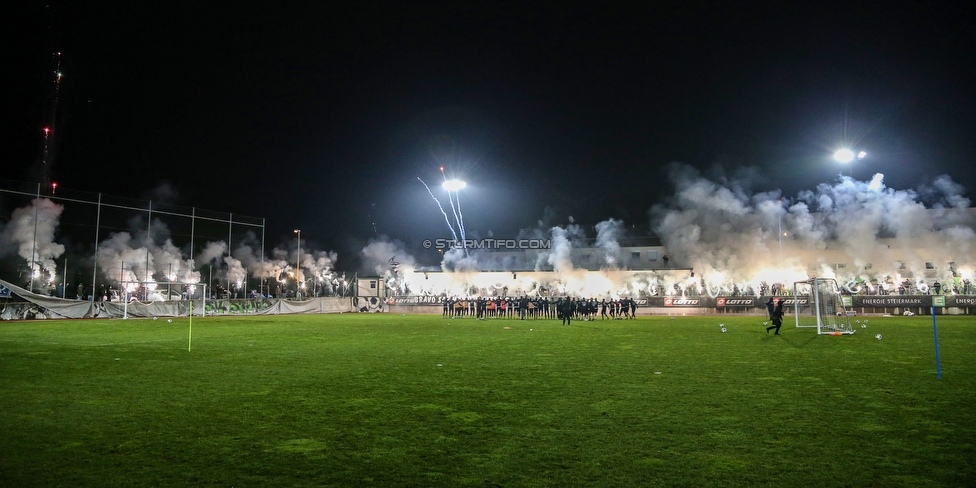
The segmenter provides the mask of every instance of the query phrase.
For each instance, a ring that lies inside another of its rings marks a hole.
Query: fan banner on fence
[[[1,284],[0,285],[0,298],[10,298],[11,296],[10,289],[5,286]]]

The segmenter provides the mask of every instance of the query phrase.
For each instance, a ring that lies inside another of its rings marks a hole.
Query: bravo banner
[[[444,303],[447,297],[439,296],[397,296],[385,299],[388,305],[440,305]]]
[[[397,296],[384,299],[387,305],[394,306],[418,306],[443,305],[448,298],[441,296]],[[645,307],[649,305],[649,301],[654,299],[654,296],[650,299],[646,298],[642,298],[634,299],[639,307]],[[558,298],[550,298],[550,304],[554,300],[558,300]],[[662,304],[654,305],[650,306],[664,306]],[[659,301],[664,299],[662,296]]]

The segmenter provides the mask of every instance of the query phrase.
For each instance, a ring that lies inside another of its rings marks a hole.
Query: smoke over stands
[[[852,292],[890,290],[907,282],[908,287],[924,292],[934,279],[946,284],[976,279],[975,218],[963,188],[944,175],[914,189],[887,188],[881,173],[864,182],[845,177],[790,196],[777,191],[755,191],[749,178],[708,178],[689,166],[674,163],[669,170],[674,193],[667,204],[654,206],[648,212],[651,229],[669,260],[652,267],[628,266],[625,222],[611,218],[596,224],[591,236],[568,215],[564,224],[522,229],[517,238],[547,240],[549,248],[501,252],[479,249],[444,249],[439,266],[423,267],[402,242],[380,235],[369,240],[359,253],[362,275],[380,276],[394,294],[567,294],[597,296],[758,293],[773,284],[788,285],[813,275],[835,277]],[[133,211],[101,221],[97,254],[82,239],[68,240],[79,229],[92,233],[91,212],[61,228],[62,220],[74,210],[51,197],[24,198],[0,229],[0,253],[6,261],[18,261],[20,282],[36,279],[49,285],[34,288],[48,293],[66,264],[70,279],[91,281],[92,256],[97,256],[99,281],[114,287],[125,281],[212,283],[243,295],[265,283],[262,294],[292,293],[310,288],[319,294],[335,294],[343,280],[334,270],[339,256],[303,240],[299,257],[297,240],[289,238],[262,254],[260,227],[238,227],[227,236],[227,224],[198,224],[191,230],[187,219]],[[67,253],[75,256],[64,265],[58,260]]]
[[[315,249],[314,244],[303,240],[299,257],[297,240],[287,240],[262,253],[261,233],[264,220],[155,202],[148,202],[60,189],[54,194],[13,182],[5,182],[2,188],[3,207],[12,207],[9,220],[0,224],[0,258],[3,264],[3,279],[33,287],[35,292],[68,296],[63,287],[70,286],[72,299],[78,294],[102,296],[118,293],[123,284],[141,298],[162,299],[179,297],[180,287],[160,287],[162,283],[209,283],[211,290],[241,298],[253,294],[294,294],[301,290],[304,295],[335,293],[340,280],[334,271],[336,252]],[[97,276],[92,277],[97,264]]]
[[[438,270],[445,275],[434,282],[429,274],[376,272],[390,279],[390,288],[407,293],[496,294],[503,290],[511,294],[558,293],[600,296],[647,294],[730,294],[736,291],[756,294],[774,283],[787,286],[813,276],[834,277],[852,292],[892,290],[907,280],[909,287],[924,292],[930,285],[925,276],[946,283],[976,279],[973,239],[976,220],[961,187],[945,175],[915,189],[898,190],[885,187],[881,173],[864,182],[845,177],[790,197],[778,191],[751,191],[754,181],[730,178],[709,179],[688,165],[672,164],[669,177],[676,191],[668,204],[655,206],[648,211],[652,230],[660,239],[671,263],[656,270],[629,270],[620,255],[625,223],[611,218],[595,225],[596,236],[588,236],[570,217],[567,225],[523,229],[518,237],[549,239],[550,249],[525,255],[523,259],[513,259],[511,254],[468,249],[463,255],[456,251],[447,252]],[[591,248],[601,260],[599,270],[573,262],[573,249]],[[386,251],[415,268],[416,260],[399,247],[392,246]],[[688,271],[677,274],[669,268],[682,268]]]

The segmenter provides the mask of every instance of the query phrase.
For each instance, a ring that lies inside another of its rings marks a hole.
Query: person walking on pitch
[[[785,300],[780,298],[775,301],[771,296],[766,305],[769,312],[770,321],[774,324],[766,328],[767,335],[770,330],[776,329],[775,335],[779,335],[780,327],[782,326],[783,314],[784,316],[783,308]]]

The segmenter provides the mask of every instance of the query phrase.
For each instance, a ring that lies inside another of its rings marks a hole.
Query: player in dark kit
[[[774,307],[774,298],[772,296],[766,304],[769,313],[770,319],[772,321],[773,325],[766,328],[767,335],[770,330],[776,329],[775,335],[779,335],[779,330],[782,325],[783,315],[784,315],[783,308],[785,300],[779,298]]]
[[[560,311],[562,316],[563,325],[571,325],[572,318],[575,311],[576,305],[575,301],[571,298],[567,298],[562,302]]]

